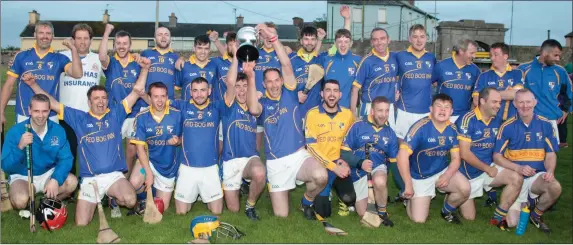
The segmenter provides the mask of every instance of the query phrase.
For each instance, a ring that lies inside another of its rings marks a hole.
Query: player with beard
[[[80,79],[76,79],[63,73],[60,78],[60,92],[59,101],[64,104],[76,109],[86,112],[89,110],[89,106],[87,105],[85,95],[91,86],[100,84],[100,78],[103,74],[102,70],[102,66],[97,54],[90,51],[91,42],[93,37],[93,30],[89,25],[82,23],[75,25],[72,30],[72,37],[82,63],[83,76]],[[72,128],[64,121],[60,119],[59,123],[65,130],[73,157],[73,164],[70,173],[76,174],[76,167],[77,145],[76,135]],[[73,59],[71,51],[60,52],[67,56],[70,60]]]
[[[340,200],[348,206],[353,205],[356,200],[356,197],[351,178],[347,177],[350,172],[348,164],[340,158],[340,151],[344,136],[354,120],[353,116],[350,110],[339,105],[339,101],[342,95],[339,84],[337,80],[326,80],[322,86],[321,96],[323,99],[323,103],[309,110],[306,115],[305,122],[305,133],[307,150],[312,156],[328,170],[328,182],[326,186],[314,201],[315,211],[323,217],[331,217],[331,203],[330,198],[331,188],[335,189]]]
[[[226,78],[227,88],[224,97],[225,104],[221,109],[224,141],[222,156],[222,175],[225,200],[228,209],[232,212],[237,212],[240,210],[239,201],[239,190],[241,189],[242,179],[250,180],[248,195],[245,206],[245,213],[250,220],[260,220],[255,207],[258,198],[264,189],[266,178],[266,170],[259,157],[255,142],[256,136],[257,118],[249,113],[247,105],[247,80],[251,80],[251,84],[255,79],[255,62],[247,62],[243,63],[243,69],[246,73],[237,73],[239,61],[236,56],[233,56],[233,61]]]
[[[151,49],[144,50],[140,55],[149,59],[152,63],[149,73],[146,85],[146,92],[149,88],[150,84],[159,81],[165,84],[168,89],[168,95],[169,99],[174,99],[174,93],[176,80],[175,69],[175,62],[180,58],[171,48],[171,35],[170,30],[166,27],[160,27],[155,30],[154,39],[156,46]]]

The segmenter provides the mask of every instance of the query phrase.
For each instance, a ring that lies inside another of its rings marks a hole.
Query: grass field
[[[318,222],[305,220],[297,208],[304,189],[300,187],[291,192],[290,207],[290,214],[288,218],[278,218],[273,216],[270,202],[266,190],[262,195],[257,205],[257,209],[262,220],[258,222],[250,222],[242,212],[235,214],[225,211],[220,217],[222,221],[233,224],[248,235],[237,241],[219,239],[219,243],[398,243],[573,243],[572,194],[572,147],[559,151],[556,176],[563,186],[563,192],[555,211],[548,212],[543,216],[553,230],[551,235],[544,234],[530,224],[525,235],[520,238],[513,233],[503,232],[488,224],[494,208],[481,207],[485,199],[477,199],[478,213],[476,221],[465,221],[459,226],[446,223],[440,216],[439,211],[443,202],[443,195],[438,195],[431,205],[430,218],[426,224],[415,224],[408,219],[404,208],[400,203],[389,204],[388,210],[395,224],[395,228],[386,228],[370,229],[362,227],[359,223],[359,218],[355,212],[346,217],[339,217],[336,213],[338,204],[333,200],[333,215],[330,219],[331,223],[350,233],[345,237],[337,237],[326,234]],[[155,225],[144,224],[140,216],[126,216],[127,210],[122,208],[123,217],[119,219],[110,219],[110,209],[105,209],[109,224],[120,236],[123,243],[185,243],[193,239],[189,230],[190,221],[194,216],[209,214],[205,205],[198,204],[193,207],[191,212],[183,216],[176,215],[173,206],[165,212],[162,223]],[[75,204],[68,206],[69,214],[67,223],[62,229],[52,233],[42,230],[33,235],[28,232],[28,220],[22,220],[14,210],[1,215],[1,243],[95,243],[99,225],[96,213],[92,223],[85,227],[76,227],[74,224]],[[7,112],[7,127],[14,124],[13,107],[8,107]],[[390,195],[394,196],[397,191],[391,183]],[[572,142],[570,133],[568,141]],[[568,125],[571,133],[571,124]]]

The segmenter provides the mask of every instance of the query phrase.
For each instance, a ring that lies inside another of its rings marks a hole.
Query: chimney
[[[29,24],[31,25],[35,25],[40,19],[40,15],[36,10],[32,10],[34,11],[29,12]]]
[[[244,17],[240,15],[239,15],[236,20],[236,24],[237,28],[239,28],[243,27],[244,23]]]
[[[297,27],[302,27],[302,26],[304,22],[305,21],[301,18],[299,17],[295,17],[291,18],[293,19],[293,25]]]
[[[170,16],[169,17],[169,23],[168,27],[171,28],[175,28],[177,25],[177,18],[173,12],[172,12]]]
[[[415,6],[415,0],[408,0],[408,3],[413,6]]]
[[[106,9],[103,16],[103,24],[105,24],[109,23],[110,19],[110,15],[108,14],[108,10]]]

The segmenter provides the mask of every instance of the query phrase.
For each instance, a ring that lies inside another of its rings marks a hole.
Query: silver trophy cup
[[[258,49],[256,48],[258,33],[254,27],[247,26],[240,29],[237,33],[237,39],[240,44],[236,54],[238,59],[243,62],[249,62],[258,60],[259,54]]]

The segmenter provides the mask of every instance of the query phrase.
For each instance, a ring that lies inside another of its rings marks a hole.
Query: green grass
[[[219,239],[219,243],[360,243],[573,243],[572,192],[572,147],[559,151],[556,176],[563,186],[563,192],[555,211],[547,212],[543,218],[553,230],[552,235],[546,235],[530,224],[525,235],[520,237],[511,232],[503,232],[488,224],[494,208],[481,207],[485,199],[476,199],[478,213],[475,221],[464,221],[460,226],[448,224],[439,215],[444,196],[439,194],[431,205],[430,217],[426,224],[415,224],[409,220],[402,204],[389,204],[388,211],[395,224],[395,228],[386,228],[370,229],[362,227],[359,223],[359,218],[354,212],[347,217],[340,217],[336,214],[338,204],[333,200],[333,217],[329,219],[331,223],[349,233],[347,237],[337,237],[326,234],[318,221],[306,221],[297,208],[304,189],[299,187],[290,193],[290,213],[288,218],[278,218],[273,216],[267,190],[263,193],[257,205],[257,209],[262,220],[258,222],[250,222],[242,212],[234,214],[225,210],[220,220],[233,224],[248,235],[237,241]],[[175,215],[173,200],[171,206],[165,213],[161,224],[153,225],[144,224],[141,216],[126,216],[127,210],[122,209],[123,217],[119,219],[110,219],[110,209],[105,209],[108,222],[115,232],[119,234],[122,243],[185,243],[193,239],[189,230],[190,221],[194,216],[210,214],[205,205],[195,204],[189,214],[182,216]],[[95,243],[99,225],[96,213],[93,221],[87,227],[78,227],[74,226],[75,204],[68,206],[69,214],[67,224],[60,230],[51,233],[43,230],[33,234],[28,233],[28,220],[22,220],[15,211],[2,213],[0,243]],[[7,129],[14,123],[13,108],[7,108]],[[397,191],[394,185],[390,184],[390,196],[396,195]],[[569,133],[568,142],[573,142]],[[570,123],[568,132],[572,132]]]

